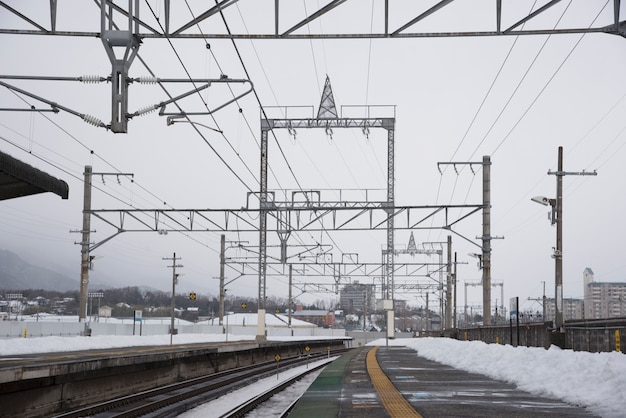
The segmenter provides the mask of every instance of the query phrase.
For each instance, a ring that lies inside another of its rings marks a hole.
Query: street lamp
[[[550,206],[552,210],[550,218],[551,225],[556,225],[556,246],[552,256],[555,260],[555,329],[560,330],[563,325],[563,313],[562,302],[563,298],[562,277],[562,193],[557,193],[557,199],[540,196],[534,196],[531,200],[544,206]]]

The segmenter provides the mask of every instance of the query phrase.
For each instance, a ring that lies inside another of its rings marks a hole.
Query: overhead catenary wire
[[[271,131],[272,135],[285,162],[289,171],[294,179],[299,189],[302,191],[303,189],[295,173],[280,144],[273,131]],[[234,38],[231,36],[230,39],[234,49],[241,64],[245,74],[248,79],[250,78],[248,71]],[[253,93],[260,107],[263,117],[267,119],[267,115],[261,101],[255,88],[253,89]],[[224,25],[229,35],[232,35],[231,31],[222,9],[219,12]],[[334,240],[325,228],[327,236],[336,247],[339,248]]]
[[[4,137],[0,136],[1,139],[55,168],[77,180],[83,183],[82,170],[77,172],[52,161],[46,157],[33,152],[32,149],[28,149]],[[46,115],[41,112],[37,112],[71,138],[78,144],[89,151],[92,156],[96,156],[106,164],[112,168],[117,172],[121,173],[121,171],[108,161],[99,155],[93,150],[86,146],[77,138]],[[137,206],[120,197],[113,191],[108,191],[101,187],[96,185],[92,185],[93,188],[121,203],[135,209],[139,208]],[[185,233],[181,232],[181,234],[194,241],[216,252],[213,248],[192,237]],[[152,196],[158,199],[156,195],[137,182],[132,182]],[[49,151],[77,165],[82,169],[82,165],[70,160],[64,156],[51,150]],[[163,222],[164,226],[173,227],[166,222]],[[27,103],[22,97],[16,94],[19,98]],[[48,147],[41,146],[45,149]],[[159,199],[162,203],[163,200]]]
[[[92,149],[87,146],[77,138],[49,117],[44,112],[36,112],[38,113],[68,136],[83,148],[89,151],[91,156],[96,156],[107,165],[117,172],[121,173],[122,171],[110,162],[101,156]],[[78,180],[83,181],[79,174],[83,172],[82,171],[78,174],[74,174],[67,169],[61,168],[58,163],[54,163],[41,156],[36,156],[37,158],[62,171]],[[123,204],[127,205],[132,208],[137,209],[137,206],[122,199],[111,192],[108,192],[101,188],[96,187],[96,189],[113,198]],[[138,182],[132,182],[137,185],[137,186],[161,202],[163,202],[163,199],[161,199]],[[32,155],[34,155],[31,150],[21,147],[5,138],[1,138],[4,140]],[[10,90],[12,93],[29,106],[31,106],[24,98],[12,90]],[[73,163],[79,165],[82,169],[82,165],[72,161]],[[198,242],[195,238],[189,237],[191,239]],[[69,161],[66,157],[60,155],[63,158]],[[58,155],[55,151],[51,151]]]
[[[531,103],[527,107],[517,121],[496,147],[490,155],[493,156],[496,152],[510,136],[540,97],[551,83],[582,40],[586,34],[582,34],[566,56],[544,85]],[[549,34],[542,45],[525,72],[522,78],[518,83],[515,89],[498,115],[481,141],[475,148],[469,158],[470,160],[474,156],[504,112],[510,103],[513,97],[518,90],[545,47],[551,36]],[[571,4],[571,0],[561,14],[554,26],[556,28]],[[592,21],[589,26],[593,25],[608,4],[608,0]],[[520,200],[525,199],[527,195],[525,194]]]
[[[470,131],[473,126],[491,93],[514,49],[520,36],[518,34],[514,39],[507,53],[483,98],[479,106],[476,110],[472,119],[465,132],[448,161],[452,162],[466,139]],[[435,200],[436,204],[439,200],[439,199],[443,182],[443,173],[449,168],[446,166],[440,175]],[[458,180],[458,173],[453,188],[450,194],[450,203],[454,197]],[[536,5],[537,1],[535,1],[530,8],[529,15],[533,11]],[[430,240],[431,231],[429,229],[427,240]],[[475,152],[468,158],[468,162],[471,159]],[[431,228],[434,222],[434,217],[431,221]],[[469,188],[466,196],[469,196]],[[527,23],[523,22],[522,27]],[[438,235],[441,236],[441,231]]]
[[[252,191],[252,189],[230,165],[226,161],[224,158],[215,148],[200,131],[199,128],[192,123],[193,129],[195,130],[205,143],[213,152],[216,156],[223,164],[248,191]],[[172,42],[167,34],[165,37],[180,64],[183,68],[189,79],[191,80],[192,78]],[[147,0],[146,3],[156,20],[156,16],[154,11]],[[166,33],[160,22],[158,22],[163,32]],[[204,103],[202,96],[198,92],[198,95],[203,102]],[[233,149],[232,144],[228,141]],[[192,83],[195,88],[195,83]]]
[[[500,142],[498,144],[491,153],[493,156],[498,150],[508,139],[513,132],[529,112],[551,83],[584,38],[586,34],[584,32],[578,39],[574,45],[544,85],[513,126]],[[609,3],[609,0],[605,4],[592,21],[589,26],[591,27]],[[552,35],[548,35],[546,42],[550,37]]]

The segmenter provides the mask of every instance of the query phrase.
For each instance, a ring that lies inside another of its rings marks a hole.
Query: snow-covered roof
[[[328,311],[324,310],[302,310],[300,311],[295,311],[292,315],[299,316],[314,316],[325,317],[328,313]]]
[[[39,313],[41,314],[27,315],[20,316],[20,320],[34,322],[36,321],[41,322],[79,322],[79,319],[77,315],[56,315],[44,313]],[[133,318],[100,317],[99,322],[113,324],[132,324],[134,320]],[[141,321],[145,324],[171,324],[171,317],[143,317]],[[175,324],[180,325],[193,324],[193,322],[187,321],[179,318],[175,318]],[[89,322],[91,318],[88,315],[86,321]]]

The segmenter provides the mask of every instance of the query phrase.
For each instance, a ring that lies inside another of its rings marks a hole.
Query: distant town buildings
[[[293,317],[300,320],[317,325],[319,327],[329,328],[335,326],[335,312],[326,310],[304,310],[302,305],[296,305],[296,310],[292,314]]]
[[[375,284],[362,284],[355,282],[356,283],[345,285],[340,291],[340,309],[344,311],[345,314],[361,314],[365,312],[372,312],[376,309]]]
[[[583,273],[584,287],[584,319],[590,319],[626,317],[626,282],[594,282],[594,274],[591,268],[586,268]]]
[[[591,268],[587,267],[583,272],[584,299],[565,298],[563,301],[563,316],[565,321],[579,319],[605,319],[609,318],[626,317],[626,282],[598,282],[594,281],[594,274]],[[546,299],[545,316],[545,321],[553,321],[555,317],[555,304],[553,298]]]
[[[564,321],[583,318],[584,306],[583,300],[574,298],[563,298],[563,317]],[[546,299],[545,321],[554,321],[555,317],[555,304],[553,298],[548,298],[550,299]]]

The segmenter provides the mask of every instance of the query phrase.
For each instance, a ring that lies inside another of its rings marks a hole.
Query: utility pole
[[[365,290],[363,294],[363,331],[365,332],[367,328],[366,317],[367,319],[367,288],[365,288]]]
[[[293,335],[292,322],[292,264],[289,264],[289,282],[288,303],[288,326],[290,330],[291,334],[292,337]]]
[[[582,176],[591,175],[597,175],[597,171],[589,172],[584,171],[580,172],[567,172],[563,171],[563,147],[559,145],[558,152],[558,167],[556,172],[552,171],[548,171],[548,175],[555,175],[557,180],[556,200],[553,209],[556,215],[556,248],[553,257],[555,260],[555,328],[563,333],[563,274],[562,270],[563,266],[562,237],[563,191],[563,176],[568,175],[578,175]]]
[[[451,318],[452,316],[452,256],[451,252],[452,244],[452,239],[451,235],[448,235],[447,240],[447,258],[446,291],[445,324],[445,329],[451,328],[452,324]]]
[[[172,277],[172,287],[171,310],[171,315],[170,338],[170,345],[174,344],[173,343],[173,335],[175,332],[174,324],[175,312],[175,289],[178,279],[179,274],[176,273],[176,267],[183,267],[183,265],[177,264],[176,265],[176,261],[182,259],[176,257],[175,251],[172,258],[162,258],[162,260],[172,260],[172,265],[167,267],[172,269],[173,274]]]
[[[491,204],[490,199],[490,172],[491,162],[489,156],[483,156],[483,221],[482,248],[482,277],[483,299],[483,325],[491,325],[491,248],[490,215]]]
[[[116,234],[92,246],[90,241],[91,239],[90,232],[96,232],[90,230],[91,205],[92,197],[92,180],[94,175],[101,176],[104,183],[104,176],[116,176],[119,184],[119,176],[133,177],[133,173],[94,173],[91,166],[85,166],[84,177],[83,221],[82,222],[82,229],[78,231],[73,230],[69,232],[80,232],[82,236],[80,243],[74,243],[81,245],[81,266],[80,281],[79,304],[79,322],[85,322],[88,299],[89,271],[91,266],[91,251],[100,246],[121,232],[123,230],[119,230]]]
[[[482,244],[480,247],[482,251],[482,255],[477,255],[480,261],[479,266],[482,271],[483,309],[483,325],[491,325],[491,240],[496,239],[500,239],[503,237],[491,237],[491,220],[490,211],[491,207],[490,190],[490,173],[491,163],[490,156],[483,156],[482,162],[439,162],[438,165],[452,165],[456,168],[457,165],[469,165],[471,170],[474,171],[472,167],[475,165],[481,165],[483,172],[483,182],[482,195],[483,199],[482,206],[482,219],[483,223],[482,232],[482,236],[476,238],[481,240]]]
[[[453,280],[454,292],[453,313],[453,327],[456,331],[457,325],[457,254],[455,251],[454,256],[454,265]]]
[[[542,300],[543,300],[542,306],[542,310],[543,320],[545,323],[546,313],[546,295],[545,288],[546,282],[544,281],[542,281],[543,285],[543,296]]]
[[[90,253],[89,249],[90,243],[90,220],[91,200],[92,166],[85,166],[84,179],[84,199],[83,214],[81,248],[81,273],[80,282],[79,305],[79,322],[84,322],[86,318],[86,308],[88,297],[89,269],[90,259]]]
[[[429,324],[429,316],[430,318],[429,311],[429,293],[426,293],[426,329],[427,331],[430,329]]]
[[[219,325],[223,326],[224,309],[225,295],[225,286],[224,282],[225,278],[224,276],[225,266],[225,236],[223,233],[221,236],[220,265],[220,274],[219,281],[220,279],[219,292],[220,290],[219,299]]]

